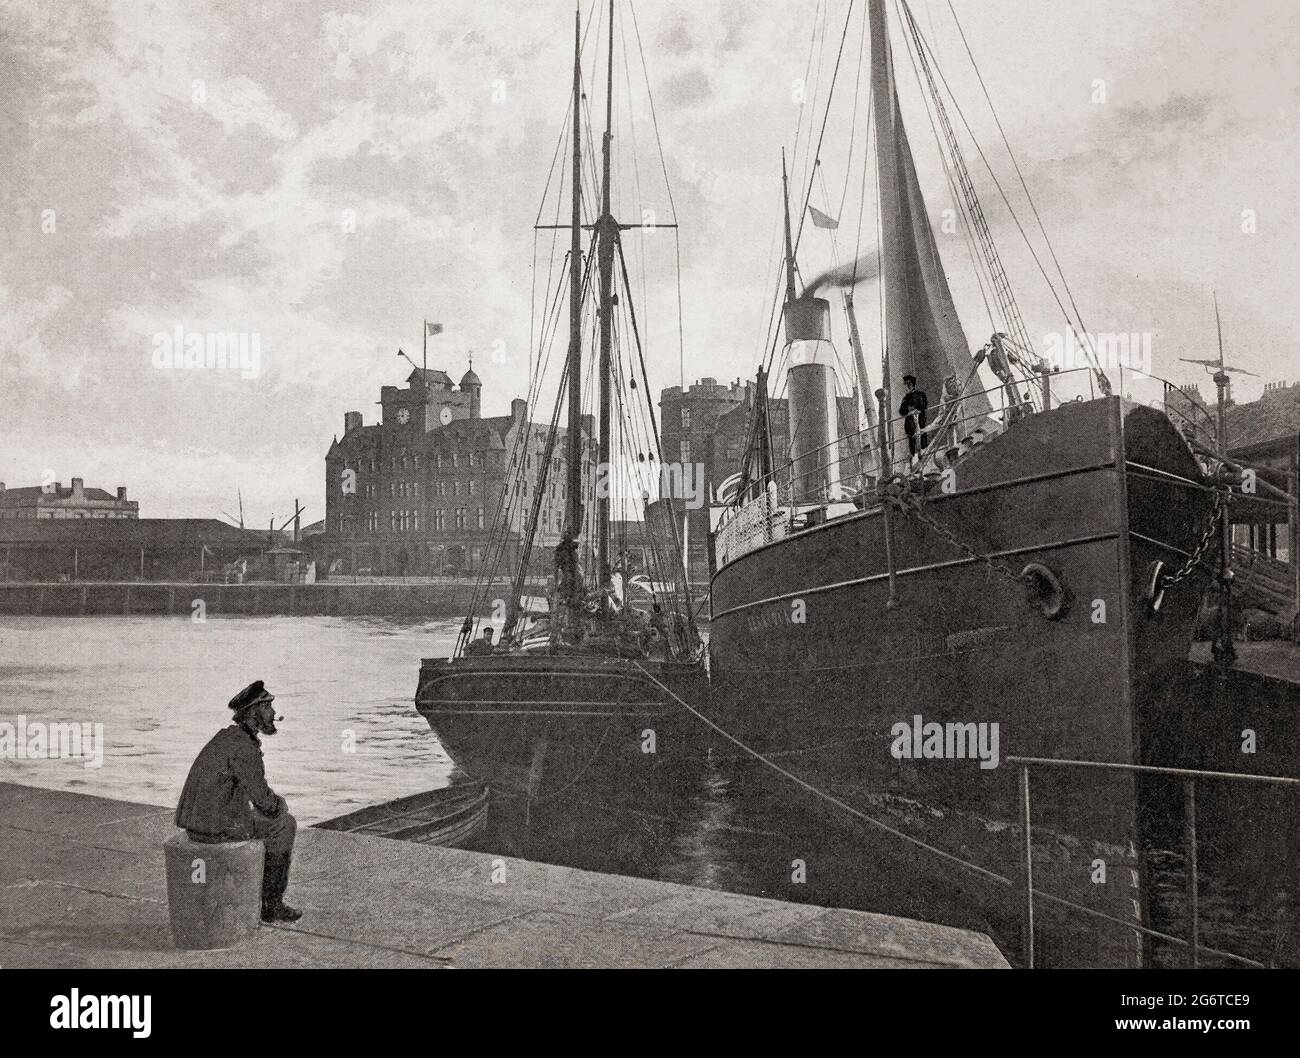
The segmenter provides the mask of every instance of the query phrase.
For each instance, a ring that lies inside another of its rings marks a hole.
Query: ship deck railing
[[[1024,899],[1022,919],[1023,961],[1026,968],[1033,969],[1035,957],[1035,897],[1098,919],[1110,922],[1187,949],[1187,966],[1199,969],[1203,953],[1240,965],[1264,969],[1265,964],[1241,955],[1206,946],[1200,940],[1196,789],[1199,781],[1254,783],[1297,790],[1300,786],[1297,778],[1174,767],[1067,759],[1009,756],[1004,759],[1020,769],[1017,782],[1021,839],[1020,875]],[[1033,876],[1030,774],[1032,768],[1088,769],[1179,777],[1183,778],[1182,789],[1187,936],[1179,937],[1133,921],[1127,921],[1066,899],[1034,888]]]
[[[1014,404],[1005,384],[939,402],[927,409],[927,424],[916,431],[926,437],[926,446],[917,458],[910,453],[904,415],[890,418],[886,435],[889,457],[881,462],[879,426],[869,426],[846,434],[816,448],[797,451],[786,463],[740,490],[719,519],[719,530],[749,501],[767,492],[776,506],[790,519],[807,518],[807,512],[846,504],[861,509],[878,503],[877,482],[899,476],[937,481],[964,456],[1043,407],[1044,397],[1049,408],[1097,399],[1096,376],[1092,368],[1075,368],[1047,373],[1045,384],[1034,381]],[[1197,397],[1164,379],[1119,366],[1119,394],[1151,406],[1166,414],[1179,432],[1208,443],[1215,435],[1214,416]],[[983,397],[992,410],[965,411]]]

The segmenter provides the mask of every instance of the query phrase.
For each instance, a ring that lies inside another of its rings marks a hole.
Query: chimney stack
[[[125,502],[127,499],[127,488],[124,486],[118,486],[116,490],[117,498],[118,502]]]
[[[517,423],[522,423],[526,421],[528,408],[527,401],[521,398],[516,398],[512,400],[511,408],[512,419]]]
[[[360,429],[362,425],[362,414],[357,411],[350,411],[345,413],[345,435],[349,434],[355,430]]]

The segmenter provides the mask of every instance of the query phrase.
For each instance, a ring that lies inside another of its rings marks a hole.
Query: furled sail
[[[954,375],[959,385],[965,382],[974,361],[957,313],[938,253],[899,108],[884,0],[870,0],[873,107],[876,115],[876,150],[882,221],[882,251],[886,334],[891,386],[895,406],[904,392],[903,375],[916,376],[918,388],[928,391],[932,405],[937,402],[945,379]],[[986,395],[976,392],[965,399],[962,417],[985,415],[992,410]]]

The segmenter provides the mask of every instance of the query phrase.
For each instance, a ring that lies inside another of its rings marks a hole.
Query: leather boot
[[[262,889],[262,904],[261,917],[264,922],[293,922],[301,918],[302,912],[284,903],[283,895],[287,888],[291,857],[284,855],[267,855],[265,859]]]

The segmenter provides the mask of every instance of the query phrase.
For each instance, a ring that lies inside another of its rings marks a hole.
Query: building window
[[[396,494],[396,484],[390,481],[389,486],[389,492],[390,498],[395,498]]]
[[[418,454],[412,456],[412,461],[413,469],[419,470],[419,458]]]
[[[452,461],[452,467],[455,468],[459,466],[458,459],[458,453],[453,452],[451,457]]]
[[[390,512],[390,530],[394,532],[398,530],[398,513],[394,510]]]
[[[680,441],[679,451],[680,455],[680,461],[683,465],[689,463],[691,458],[691,448],[689,440],[684,439]]]
[[[455,527],[457,530],[461,530],[465,529],[465,508],[457,508],[455,512]]]
[[[691,413],[689,407],[681,407],[681,429],[690,429],[691,425]]]
[[[481,507],[477,509],[477,516],[476,518],[477,528],[481,530],[485,528],[485,515],[484,508]]]
[[[445,527],[444,511],[439,509],[434,512],[434,529],[437,531],[442,531]]]
[[[473,479],[469,479],[466,484],[466,494],[470,496],[474,495],[474,483]]]

